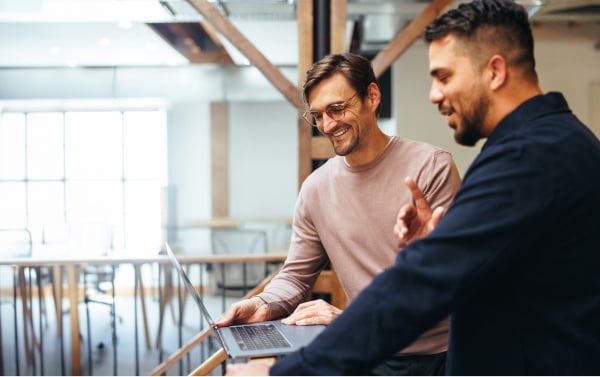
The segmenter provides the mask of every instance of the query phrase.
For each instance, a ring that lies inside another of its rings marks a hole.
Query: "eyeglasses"
[[[309,111],[304,112],[303,117],[305,121],[314,127],[321,127],[323,123],[323,114],[326,113],[328,117],[334,120],[334,121],[338,121],[344,118],[347,108],[352,105],[350,103],[358,94],[358,92],[352,96],[345,101],[341,103],[337,103],[331,104],[326,107],[325,111]]]

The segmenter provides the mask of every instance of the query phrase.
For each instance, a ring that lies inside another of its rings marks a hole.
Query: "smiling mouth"
[[[345,128],[343,129],[338,131],[334,133],[331,133],[332,136],[337,137],[343,136],[344,134],[348,132],[349,128]]]

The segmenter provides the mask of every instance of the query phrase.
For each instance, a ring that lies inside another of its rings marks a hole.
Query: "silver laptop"
[[[234,325],[225,327],[215,327],[215,323],[200,296],[193,286],[182,266],[167,243],[165,243],[167,252],[171,262],[186,286],[190,294],[196,302],[209,324],[212,328],[229,358],[233,359],[280,356],[295,351],[311,342],[319,333],[325,329],[324,325],[306,326],[286,325],[277,320]]]

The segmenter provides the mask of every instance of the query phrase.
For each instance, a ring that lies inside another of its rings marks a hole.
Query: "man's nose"
[[[330,117],[325,111],[322,116],[322,124],[321,128],[324,133],[328,133],[331,130],[337,125],[337,121]]]
[[[430,101],[435,104],[438,103],[440,103],[443,99],[443,95],[441,91],[439,90],[435,84],[432,84],[429,95]]]

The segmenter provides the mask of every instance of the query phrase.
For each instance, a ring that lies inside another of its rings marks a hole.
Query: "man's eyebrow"
[[[347,101],[341,100],[337,100],[339,101],[335,101],[326,105],[325,104],[325,109],[326,109],[330,106],[340,105],[345,103]],[[320,112],[325,110],[314,110],[311,108],[309,108],[309,111]]]

